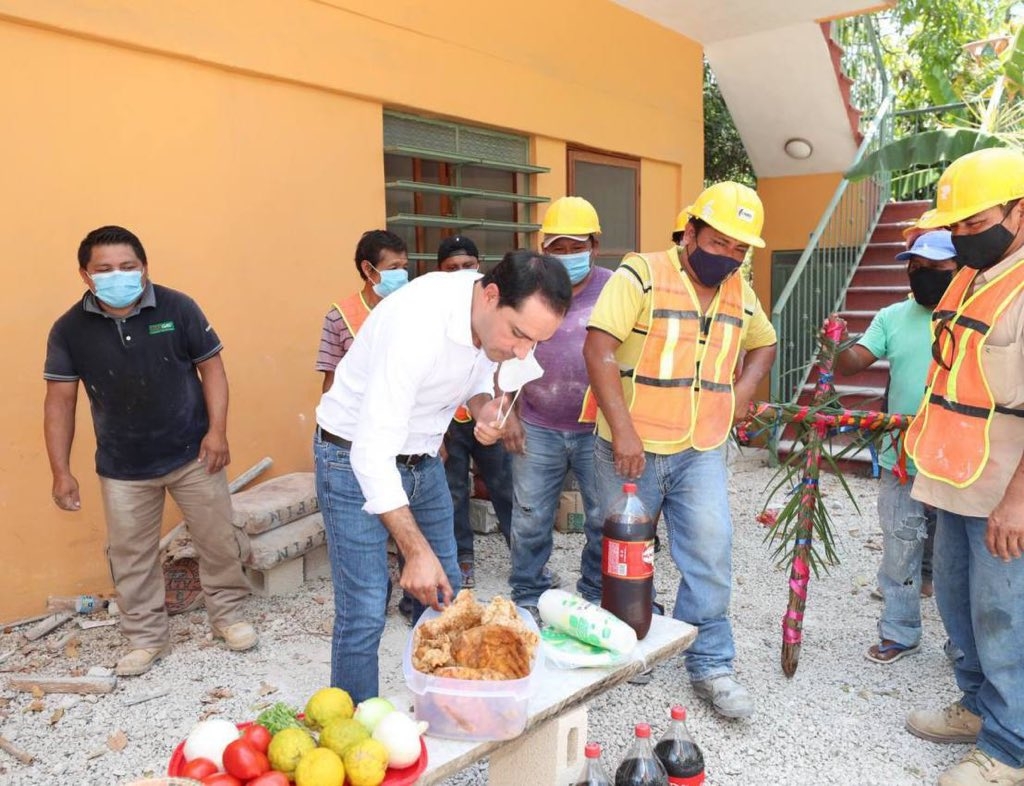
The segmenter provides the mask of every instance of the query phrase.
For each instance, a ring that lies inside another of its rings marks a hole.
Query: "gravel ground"
[[[865,660],[863,653],[875,639],[880,603],[869,598],[880,554],[874,480],[850,479],[861,510],[860,514],[831,476],[821,484],[833,514],[841,564],[811,583],[803,649],[797,674],[788,680],[779,668],[780,622],[787,599],[787,574],[773,565],[762,539],[766,531],[755,521],[773,474],[760,451],[744,451],[732,464],[731,499],[735,530],[733,616],[737,674],[757,700],[757,713],[747,721],[723,721],[692,694],[680,658],[657,667],[648,686],[621,685],[589,704],[589,738],[604,744],[606,765],[612,770],[624,754],[635,722],[650,721],[659,735],[667,724],[667,708],[675,702],[690,706],[689,728],[706,755],[708,786],[752,786],[757,783],[878,785],[929,784],[967,748],[929,744],[903,731],[904,715],[915,706],[939,707],[957,698],[951,667],[942,653],[943,629],[932,599],[923,600],[924,634],[920,653],[884,667]],[[215,715],[237,721],[251,719],[267,703],[280,699],[299,706],[330,678],[331,583],[318,580],[290,596],[250,601],[251,615],[262,636],[260,647],[249,653],[230,653],[212,641],[202,610],[172,618],[173,653],[145,676],[121,679],[113,693],[95,696],[41,695],[0,690],[0,734],[37,758],[29,767],[0,751],[0,784],[121,784],[164,771],[171,751],[200,717]],[[44,638],[38,651],[10,656],[0,666],[3,676],[33,673],[50,676],[86,673],[91,668],[111,668],[123,650],[123,641],[113,627],[80,631],[80,644],[53,653],[48,649],[72,628],[68,625]],[[497,533],[477,539],[478,596],[486,598],[506,591],[507,549]],[[382,695],[393,695],[404,687],[399,658],[409,629],[394,609],[393,603],[382,648]],[[557,534],[551,565],[569,580],[575,580],[581,536]],[[656,578],[659,595],[671,605],[678,576],[665,548],[657,555]],[[447,786],[486,784],[485,761],[449,780]],[[20,629],[0,635],[0,656],[25,644]],[[165,696],[134,703],[164,690]]]

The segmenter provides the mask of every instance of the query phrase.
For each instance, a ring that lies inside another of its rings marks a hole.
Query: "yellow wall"
[[[553,170],[537,179],[538,192],[557,197],[565,192],[565,145],[578,144],[642,158],[642,245],[663,248],[675,213],[699,188],[701,176],[701,52],[697,45],[603,0],[556,3],[526,0],[512,6],[456,0],[441,5],[405,0],[306,2],[299,0],[132,0],[0,0],[0,96],[6,121],[0,128],[0,214],[7,243],[0,308],[8,398],[0,412],[0,511],[3,517],[4,570],[0,572],[0,621],[40,610],[46,595],[107,590],[103,520],[92,458],[94,444],[86,397],[81,395],[72,466],[82,485],[83,510],[76,514],[59,513],[50,503],[50,478],[41,436],[42,368],[46,332],[81,293],[74,250],[88,229],[115,222],[137,231],[147,248],[153,279],[195,296],[223,338],[231,389],[232,477],[264,455],[275,458],[274,473],[311,469],[310,441],[320,378],[312,369],[321,320],[329,301],[356,285],[351,251],[361,230],[384,223],[381,112],[385,105],[526,133],[535,138],[536,162]],[[568,31],[587,46],[569,45]]]

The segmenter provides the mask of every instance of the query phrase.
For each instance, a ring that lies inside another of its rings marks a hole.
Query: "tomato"
[[[272,770],[248,782],[247,786],[291,786],[288,776],[281,772]]]
[[[196,780],[201,780],[205,777],[216,773],[220,770],[217,764],[209,759],[200,757],[187,762],[181,769],[180,775],[186,778],[190,778]]]
[[[243,737],[228,744],[223,753],[224,770],[243,781],[252,779],[266,772],[271,768],[266,755],[256,749]]]
[[[258,724],[253,724],[242,730],[242,738],[246,740],[253,748],[262,753],[266,753],[272,736],[267,728]]]
[[[206,776],[200,781],[203,786],[243,786],[242,781],[230,774],[223,772],[219,772],[214,774]]]

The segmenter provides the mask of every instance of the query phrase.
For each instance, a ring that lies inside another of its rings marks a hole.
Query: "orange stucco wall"
[[[607,1],[556,4],[527,0],[512,6],[453,0],[441,6],[409,0],[286,1],[110,0],[0,0],[0,94],[7,122],[0,127],[0,214],[7,245],[0,313],[8,396],[0,413],[0,500],[4,547],[0,586],[0,621],[41,610],[46,595],[108,590],[103,519],[92,459],[94,444],[87,403],[81,395],[72,467],[82,485],[83,510],[61,514],[50,502],[50,477],[41,435],[42,369],[46,332],[82,292],[74,254],[84,232],[103,223],[122,223],[138,233],[146,245],[153,279],[195,296],[223,338],[231,391],[232,476],[265,455],[274,457],[274,473],[311,469],[310,440],[320,380],[312,368],[322,316],[330,300],[356,285],[351,252],[360,231],[384,223],[381,113],[385,105],[520,132],[533,136],[536,162],[553,170],[537,179],[537,191],[557,198],[565,192],[565,145],[579,144],[642,158],[642,243],[663,247],[673,215],[701,187],[701,53],[698,46]],[[566,30],[589,45],[567,46]]]

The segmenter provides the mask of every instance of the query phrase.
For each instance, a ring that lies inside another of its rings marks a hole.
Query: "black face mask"
[[[1006,250],[1014,240],[1015,236],[1001,222],[979,233],[971,235],[953,235],[951,239],[957,254],[956,259],[958,266],[981,270],[991,267],[1001,260],[1005,254]]]
[[[933,309],[940,301],[942,296],[952,280],[955,271],[947,270],[940,270],[929,268],[919,268],[909,273],[909,279],[911,291],[917,303],[926,308]]]
[[[709,288],[716,288],[731,274],[741,266],[731,257],[709,253],[697,246],[693,252],[688,252],[688,259],[690,266],[699,282]]]

